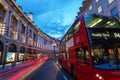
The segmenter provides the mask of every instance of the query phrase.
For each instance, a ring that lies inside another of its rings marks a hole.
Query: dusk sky
[[[66,32],[70,27],[74,21],[76,16],[77,16],[77,12],[79,12],[79,7],[83,6],[81,4],[83,0],[16,0],[17,5],[23,6],[22,7],[22,11],[27,13],[27,16],[29,12],[32,12],[33,14],[33,20],[34,24],[38,26],[41,30],[52,37],[56,38],[61,39]]]

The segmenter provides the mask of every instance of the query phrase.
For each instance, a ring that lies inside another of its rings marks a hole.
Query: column
[[[2,61],[2,65],[4,66],[2,66],[4,70],[5,68],[6,60],[8,49],[8,43],[9,42],[5,43],[3,53],[2,58],[3,56]]]
[[[17,29],[18,33],[18,39],[16,39],[21,41],[21,28],[22,28],[21,24],[21,20],[18,20],[18,26],[17,24],[18,30]]]
[[[27,24],[26,31],[25,35],[26,33],[26,41],[25,39],[26,43],[27,44],[28,44],[28,40],[29,36],[28,38],[29,34],[29,24]]]
[[[11,15],[12,11],[8,10],[6,10],[5,16],[4,20],[5,19],[4,21],[6,25],[5,35],[8,36],[10,36],[10,27],[11,19]]]

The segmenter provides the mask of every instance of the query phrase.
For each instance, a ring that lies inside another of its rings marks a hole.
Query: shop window
[[[24,60],[24,52],[22,51],[20,51],[19,55],[19,59],[20,61]]]
[[[7,62],[14,62],[15,60],[16,50],[16,46],[12,44],[12,46],[11,44],[7,53],[6,63]]]

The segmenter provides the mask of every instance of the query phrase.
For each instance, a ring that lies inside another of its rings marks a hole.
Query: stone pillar
[[[25,30],[25,42],[26,44],[27,34],[27,29],[28,25],[26,23]]]
[[[8,49],[9,47],[8,46],[8,42],[6,42],[4,46],[4,48],[2,58],[3,56],[2,60],[3,70],[5,67],[6,61]]]
[[[10,36],[10,29],[11,17],[11,13],[13,13],[9,10],[7,10],[5,14],[5,20],[4,21],[6,25],[6,29],[5,32],[6,36]]]
[[[20,47],[17,47],[16,56],[16,62],[18,62],[19,61],[19,57]]]
[[[29,24],[27,24],[26,33],[26,38],[25,43],[28,44],[28,40],[29,36],[28,38],[29,34]]]

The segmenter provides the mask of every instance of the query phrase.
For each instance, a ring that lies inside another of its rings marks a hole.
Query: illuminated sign
[[[92,36],[95,37],[109,37],[111,35],[107,33],[92,33]]]
[[[102,38],[103,36],[103,38],[107,37],[112,38],[120,38],[120,33],[116,32],[112,33],[101,33],[97,32],[99,33],[92,33],[92,37],[96,38],[94,37],[98,38]]]

